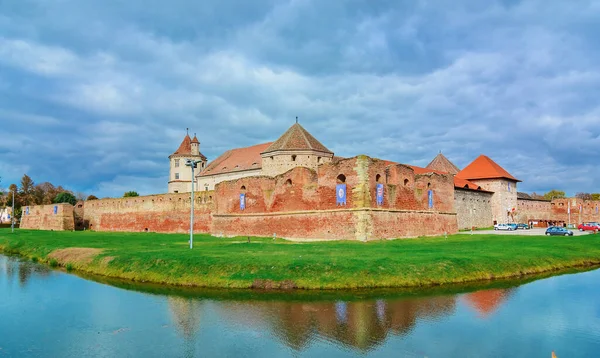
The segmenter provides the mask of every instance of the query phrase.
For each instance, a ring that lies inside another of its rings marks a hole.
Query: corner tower
[[[516,179],[503,168],[485,155],[481,155],[456,175],[457,178],[466,179],[478,185],[483,189],[494,193],[491,199],[492,216],[494,223],[508,223],[515,222],[515,215],[517,207],[517,183],[521,181]]]
[[[200,152],[200,143],[195,134],[193,140],[187,133],[178,149],[174,153],[169,156],[170,163],[168,187],[168,193],[191,192],[191,186],[192,180],[191,169],[185,165],[187,159],[200,160],[198,164],[198,172],[202,170],[206,165],[207,158]]]
[[[275,176],[287,172],[287,171],[300,166],[316,170],[319,164],[330,162],[335,154],[329,150],[300,125],[296,122],[278,139],[269,146],[265,151],[261,153],[262,163],[262,175]]]

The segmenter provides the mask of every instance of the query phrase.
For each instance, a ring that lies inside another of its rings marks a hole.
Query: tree
[[[592,200],[600,200],[600,193],[592,193],[591,196],[592,196]]]
[[[544,194],[544,197],[546,200],[550,200],[560,198],[565,198],[566,196],[565,192],[563,191],[556,190],[552,190]]]
[[[576,198],[582,199],[585,200],[592,200],[592,194],[588,193],[585,193],[581,192],[576,194]]]
[[[98,198],[97,197],[93,195],[89,195],[86,199],[87,201],[94,200],[98,200]]]
[[[62,192],[57,195],[53,202],[56,203],[70,203],[68,204],[74,205],[78,202],[76,198],[72,193],[68,192]]]
[[[137,197],[140,195],[135,191],[129,191],[124,193],[123,197]]]
[[[26,174],[24,174],[21,180],[21,186],[19,191],[22,197],[23,202],[28,205],[36,204],[35,203],[34,187],[35,185],[32,179]]]

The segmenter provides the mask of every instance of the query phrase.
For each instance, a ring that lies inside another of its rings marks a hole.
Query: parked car
[[[583,223],[578,226],[579,231],[593,231],[600,230],[600,224],[596,222],[585,222],[587,223]]]
[[[553,226],[551,227],[550,227],[546,230],[545,235],[550,236],[573,236],[573,232],[567,229],[562,227]]]
[[[494,230],[505,230],[512,231],[517,229],[517,224],[497,224],[495,225],[494,226]]]
[[[528,224],[520,223],[518,224],[517,225],[517,229],[530,229],[529,225]]]

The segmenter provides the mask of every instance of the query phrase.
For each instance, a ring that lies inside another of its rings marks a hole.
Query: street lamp
[[[13,189],[12,198],[12,203],[11,220],[11,232],[14,233],[14,227],[15,207],[14,209],[15,195],[16,191],[14,190]]]
[[[190,249],[194,248],[193,247],[193,234],[194,214],[194,184],[195,180],[194,173],[194,169],[198,166],[196,165],[202,161],[198,160],[187,159],[185,165],[191,167],[192,178],[191,189],[191,200],[190,223]]]

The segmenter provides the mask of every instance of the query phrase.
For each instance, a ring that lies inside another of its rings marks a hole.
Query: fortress
[[[101,231],[123,231],[188,232],[192,182],[195,187],[194,202],[195,214],[194,231],[229,236],[274,236],[295,239],[335,239],[368,240],[452,234],[460,229],[491,227],[494,223],[521,222],[540,226],[588,221],[600,221],[598,202],[575,199],[537,200],[517,191],[519,180],[485,155],[480,156],[462,170],[440,153],[425,168],[378,159],[362,155],[349,158],[338,157],[296,122],[276,141],[227,151],[210,163],[201,152],[199,138],[186,135],[177,150],[169,156],[169,170],[168,193],[130,198],[105,199],[81,202],[74,207],[69,204],[24,207],[20,228],[65,230],[86,229]],[[192,179],[191,168],[185,165],[187,158],[198,162],[198,173]]]

